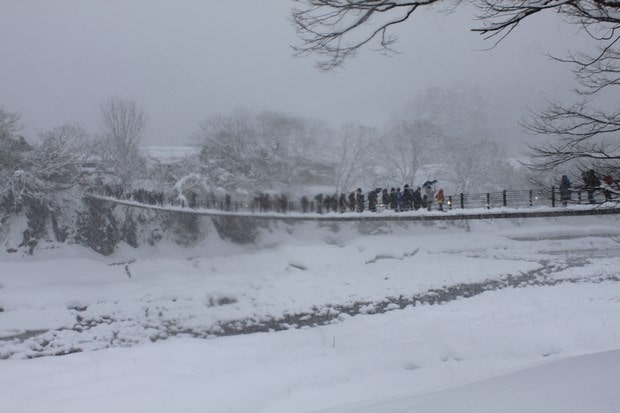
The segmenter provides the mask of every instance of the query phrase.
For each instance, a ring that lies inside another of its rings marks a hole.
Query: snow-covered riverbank
[[[620,271],[620,227],[616,218],[591,217],[520,221],[472,222],[469,229],[443,224],[410,226],[408,230],[373,236],[318,228],[303,237],[274,233],[258,249],[212,242],[203,250],[136,250],[125,248],[107,259],[75,246],[66,246],[32,257],[0,256],[0,355],[8,360],[0,361],[0,405],[8,406],[8,412],[42,411],[170,411],[230,412],[384,411],[452,411],[457,400],[462,411],[611,411],[616,405],[618,352],[609,352],[587,359],[570,359],[592,353],[620,349]],[[454,297],[440,305],[418,300],[401,309],[398,305],[375,305],[388,299],[395,302],[453,286],[492,283],[525,275],[532,277],[519,286]],[[332,313],[325,325],[293,324],[285,331],[218,337],[224,327],[240,323],[251,327],[267,320],[295,320],[294,315],[321,315]],[[494,380],[457,387],[554,361],[559,362]],[[514,398],[508,396],[515,383],[522,383]],[[24,358],[79,352],[61,357]],[[353,316],[342,308],[355,308],[358,314]],[[552,382],[543,392],[541,379]],[[524,401],[537,400],[533,410]]]

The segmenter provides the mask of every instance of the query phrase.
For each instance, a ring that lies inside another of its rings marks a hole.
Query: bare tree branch
[[[522,123],[524,127],[536,134],[550,134],[557,137],[557,142],[540,145],[530,146],[532,162],[526,165],[536,170],[549,171],[566,164],[577,163],[586,167],[594,162],[602,162],[613,163],[620,158],[620,140],[617,135],[620,131],[620,113],[609,114],[588,110],[587,105],[583,102],[579,104],[567,107],[557,103],[550,104],[547,109],[534,115],[530,121]]]
[[[575,90],[581,101],[572,105],[553,103],[545,110],[533,116],[532,120],[522,123],[531,132],[543,135],[553,135],[559,140],[555,143],[532,147],[533,157],[532,167],[541,170],[549,170],[568,163],[615,162],[618,158],[618,143],[620,139],[620,108],[594,109],[596,98],[620,85],[620,1],[614,0],[473,0],[480,26],[471,29],[489,39],[495,39],[495,45],[511,33],[519,24],[535,15],[546,12],[555,12],[568,23],[579,26],[584,34],[598,44],[597,52],[591,55],[572,51],[567,58],[551,57],[557,61],[573,65],[578,86]],[[315,54],[325,58],[317,63],[321,69],[328,70],[341,66],[345,60],[355,55],[358,50],[375,40],[384,52],[391,52],[396,38],[387,33],[393,26],[407,21],[418,8],[438,3],[451,3],[445,0],[295,0],[300,6],[292,11],[293,22],[303,44],[294,48],[298,56]]]
[[[355,56],[358,50],[376,40],[380,50],[387,53],[394,53],[392,46],[398,39],[389,33],[391,27],[407,21],[417,9],[437,3],[443,3],[459,5],[461,1],[437,0],[294,0],[298,5],[292,12],[292,20],[302,44],[292,47],[298,57],[316,54],[325,58],[317,62],[317,66],[325,71],[339,67],[349,58]],[[580,25],[595,39],[612,41],[615,37],[613,31],[620,23],[620,2],[605,0],[473,0],[474,5],[479,9],[478,19],[483,25],[472,29],[488,38],[498,37],[497,43],[508,35],[523,21],[534,15],[551,10],[565,17],[569,22]],[[597,34],[603,29],[606,35]]]
[[[398,1],[394,0],[294,0],[301,5],[292,12],[293,23],[303,44],[292,47],[298,57],[313,54],[327,57],[317,62],[319,69],[330,70],[342,65],[346,59],[355,55],[360,48],[376,40],[381,50],[386,53],[395,53],[391,46],[396,42],[396,38],[389,34],[389,29],[394,26],[406,21],[418,7],[432,4],[441,0]]]

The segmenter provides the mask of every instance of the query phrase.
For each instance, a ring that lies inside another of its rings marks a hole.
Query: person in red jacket
[[[439,211],[443,211],[443,204],[445,200],[444,191],[441,187],[441,190],[440,188],[435,196],[435,198],[437,202]]]
[[[605,182],[604,189],[605,201],[611,201],[612,199],[611,194],[612,196],[611,190],[610,192],[611,187],[613,184],[613,179],[611,175],[612,174],[608,174],[603,178],[604,184]]]

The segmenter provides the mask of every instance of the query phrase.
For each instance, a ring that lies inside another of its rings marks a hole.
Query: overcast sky
[[[521,26],[494,50],[480,51],[491,45],[467,29],[477,26],[469,9],[460,9],[452,15],[424,12],[398,28],[400,54],[389,58],[367,49],[337,72],[323,73],[314,68],[314,58],[293,58],[290,47],[297,39],[289,19],[291,0],[0,0],[0,102],[7,110],[21,113],[27,137],[67,122],[78,123],[95,133],[99,125],[99,109],[102,102],[113,96],[132,98],[140,103],[149,117],[147,144],[185,145],[200,121],[216,113],[227,113],[237,108],[278,111],[340,123],[352,121],[380,126],[417,93],[431,86],[450,88],[456,84],[478,87],[486,101],[504,110],[508,131],[528,106],[562,93],[571,87],[572,76],[568,66],[550,62],[543,52],[564,52],[575,42],[574,29],[549,16]]]

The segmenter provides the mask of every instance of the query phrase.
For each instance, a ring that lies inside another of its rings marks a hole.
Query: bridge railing
[[[451,195],[448,199],[452,199],[451,208],[469,209],[474,208],[499,208],[504,207],[517,208],[550,206],[554,206],[552,190],[542,189],[534,189],[530,190],[507,190],[496,192]]]
[[[548,189],[543,188],[520,190],[506,190],[494,192],[472,193],[463,193],[447,195],[442,210],[508,208],[557,207],[569,204],[583,204],[600,203],[610,200],[614,201],[618,200],[619,192],[608,193],[602,188],[588,189],[584,188],[571,191],[569,198],[562,197],[557,188],[553,187]],[[300,197],[270,195],[267,202],[266,198],[234,197],[219,198],[212,195],[205,198],[195,199],[191,201],[181,198],[174,199],[162,197],[155,202],[144,202],[133,199],[131,195],[123,195],[104,193],[92,192],[99,195],[155,205],[237,212],[250,212],[254,213],[267,212],[287,213],[292,212],[326,214],[359,211],[357,204],[352,209],[348,202],[348,195],[346,205],[340,204],[338,196],[332,197],[332,202],[328,203],[323,202],[319,204],[316,199],[308,199],[308,203],[303,203]],[[379,202],[376,207],[377,211],[390,210],[389,205],[384,205]],[[438,210],[438,204],[434,199],[430,210]],[[363,211],[368,211],[368,201],[366,193]]]

